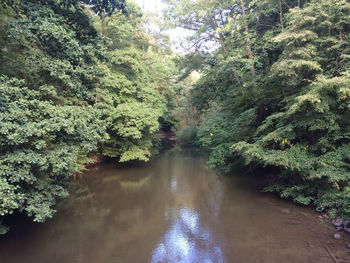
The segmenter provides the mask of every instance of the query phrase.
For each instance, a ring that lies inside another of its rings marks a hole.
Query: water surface
[[[4,237],[0,238],[0,263],[67,263],[71,262],[94,263],[183,262],[204,262],[271,263],[334,262],[333,256],[339,262],[350,262],[349,252],[345,248],[347,236],[338,241],[331,238],[334,232],[327,221],[318,217],[311,209],[294,205],[270,195],[259,193],[253,180],[242,176],[221,176],[212,171],[205,169],[205,159],[187,151],[176,154],[166,154],[144,166],[119,168],[112,164],[104,164],[92,170],[74,182],[71,196],[58,207],[59,213],[45,224],[24,223]]]

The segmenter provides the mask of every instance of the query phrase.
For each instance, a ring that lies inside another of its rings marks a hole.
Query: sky
[[[181,41],[184,41],[185,37],[190,35],[190,33],[189,32],[185,30],[180,28],[175,28],[177,29],[167,30],[165,33],[169,36],[172,43],[172,47],[174,51],[181,53],[185,52],[185,50],[180,46]],[[132,0],[135,2],[141,7],[144,12],[154,13],[160,15],[161,17],[162,13],[162,10],[166,8],[166,4],[161,1],[163,0]]]
[[[147,12],[158,13],[160,14],[163,7],[164,9],[165,5],[161,0],[134,0],[136,3],[140,5],[143,11]]]

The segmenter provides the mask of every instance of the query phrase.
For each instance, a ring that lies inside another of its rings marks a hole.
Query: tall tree
[[[168,9],[166,11],[166,16],[169,22],[174,26],[180,27],[191,32],[192,34],[189,38],[190,43],[186,45],[188,50],[193,49],[198,50],[202,48],[211,48],[216,45],[219,45],[226,53],[225,36],[222,31],[222,30],[228,21],[228,17],[233,10],[237,8],[237,4],[231,3],[232,1],[227,0],[223,1],[213,0],[206,1],[202,0],[195,1],[173,0],[167,0]]]
[[[304,204],[314,204],[321,210],[328,209],[331,214],[350,217],[350,172],[348,163],[349,149],[348,133],[349,129],[348,115],[349,79],[349,21],[350,3],[344,0],[296,1],[263,0],[246,2],[240,0],[240,10],[231,13],[224,30],[227,53],[226,59],[217,59],[215,64],[205,68],[201,77],[192,91],[192,102],[206,115],[198,132],[200,144],[211,149],[209,164],[227,172],[238,162],[255,167],[273,167],[279,171],[275,176],[275,183],[266,190],[279,192],[282,197],[287,197]],[[236,65],[242,85],[238,87],[230,73],[231,65]],[[255,83],[251,81],[252,62],[255,66]],[[248,89],[255,84],[257,89]],[[249,46],[253,56],[249,56]]]
[[[106,19],[105,36],[109,41],[108,54],[110,59],[106,65],[106,77],[101,80],[101,94],[99,94],[98,106],[103,109],[105,119],[108,124],[109,139],[103,146],[103,154],[112,157],[118,157],[121,162],[135,160],[148,161],[153,152],[156,138],[154,134],[159,128],[159,119],[164,116],[169,96],[165,97],[169,90],[169,84],[173,70],[172,56],[167,54],[145,30],[142,26],[142,15],[138,7],[129,4],[129,16],[117,13]]]
[[[90,19],[82,10],[82,1],[14,1],[2,1],[0,32],[2,36],[0,52],[0,209],[0,234],[6,232],[8,228],[1,225],[5,216],[16,211],[24,212],[36,222],[42,222],[51,217],[55,211],[53,207],[57,198],[67,196],[68,177],[84,169],[83,163],[89,162],[88,153],[97,149],[99,143],[107,140],[106,123],[102,118],[101,110],[96,107],[96,89],[104,73],[98,65],[106,59],[107,51],[92,24]]]

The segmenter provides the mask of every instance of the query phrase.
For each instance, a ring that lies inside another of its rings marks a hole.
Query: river
[[[43,224],[25,222],[20,224],[8,234],[0,238],[0,263],[68,263],[73,262],[98,263],[187,262],[210,263],[232,262],[243,263],[305,263],[350,262],[350,255],[346,245],[350,242],[349,237],[343,234],[340,240],[333,240],[334,230],[326,218],[322,218],[310,208],[295,205],[288,201],[279,199],[273,195],[260,193],[255,181],[248,177],[239,175],[223,176],[205,168],[205,158],[188,151],[164,154],[146,165],[134,167],[118,167],[110,163],[102,164],[76,179],[71,188],[71,195],[57,207],[59,212],[50,220]]]

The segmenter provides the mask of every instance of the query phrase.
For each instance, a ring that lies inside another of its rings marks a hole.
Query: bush
[[[197,129],[196,127],[192,125],[193,126],[188,126],[183,128],[179,131],[176,133],[177,139],[177,143],[182,146],[192,146],[196,143],[197,137]]]

